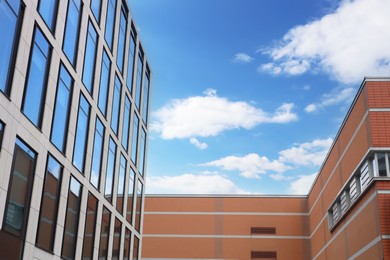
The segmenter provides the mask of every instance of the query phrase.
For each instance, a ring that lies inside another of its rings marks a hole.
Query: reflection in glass
[[[40,210],[39,220],[38,225],[38,232],[36,241],[36,245],[45,250],[51,252],[53,251],[54,241],[56,226],[57,216],[60,194],[62,173],[63,167],[59,162],[50,155],[49,155],[45,174],[44,187],[42,193],[42,200]]]
[[[76,64],[77,50],[79,30],[79,26],[81,15],[81,0],[69,0],[68,7],[66,23],[64,39],[63,46],[63,50],[65,54],[73,66],[77,65]]]
[[[55,25],[57,13],[57,9],[58,1],[56,0],[40,0],[38,10],[39,8],[39,12],[45,22],[51,31],[54,32]]]
[[[46,89],[50,53],[51,47],[43,35],[40,29],[36,26],[34,37],[34,43],[31,57],[29,62],[29,66],[25,89],[23,104],[22,109],[23,113],[27,116],[34,125],[40,128],[41,124],[42,117],[45,97],[46,93],[45,89]]]
[[[0,151],[1,149],[2,143],[4,132],[5,125],[0,119]]]
[[[139,238],[134,235],[133,251],[133,255],[132,259],[134,260],[138,260],[139,258]]]
[[[128,260],[131,258],[129,258],[131,242],[131,234],[130,230],[126,228],[125,231],[124,245],[123,256],[122,260]]]
[[[97,215],[98,203],[97,199],[90,193],[88,193],[87,210],[86,214],[85,227],[84,237],[83,244],[83,248],[82,259],[85,260],[92,260],[93,254],[94,245],[95,233],[96,219]]]
[[[124,59],[124,54],[126,37],[127,25],[127,15],[125,10],[123,6],[122,5],[120,16],[120,22],[119,35],[117,53],[117,64],[119,69],[121,73],[123,73]]]
[[[99,248],[99,252],[98,259],[101,260],[107,259],[108,248],[108,244],[110,231],[110,224],[111,212],[105,207],[103,207],[102,217],[101,222],[100,243]]]
[[[114,90],[112,102],[112,108],[111,127],[112,129],[116,135],[118,134],[119,114],[120,105],[121,87],[121,83],[117,75],[116,74],[115,81]]]
[[[123,154],[121,154],[120,163],[119,175],[118,180],[117,193],[116,208],[118,212],[123,213],[123,205],[125,184],[125,180],[126,166],[127,162]]]
[[[102,123],[98,117],[96,119],[94,142],[92,160],[92,165],[91,170],[90,181],[98,190],[99,188],[100,176],[101,168],[101,164],[103,148],[104,140],[104,127]]]
[[[107,162],[106,176],[105,183],[104,195],[106,199],[110,202],[112,202],[112,198],[113,184],[115,168],[116,149],[116,145],[112,138],[110,136],[109,148]]]
[[[143,121],[147,126],[148,112],[149,94],[150,82],[150,74],[147,70],[144,86],[143,84],[143,94],[142,111],[142,117]]]
[[[107,11],[106,22],[105,35],[105,39],[110,49],[111,50],[112,50],[113,40],[114,28],[115,14],[116,4],[116,0],[108,0],[107,3]]]
[[[143,77],[142,79],[143,63],[143,55],[141,51],[138,56],[137,74],[136,81],[136,86],[135,99],[135,103],[138,110],[140,109],[141,95],[142,87],[142,83]]]
[[[135,225],[135,229],[138,231],[140,231],[141,223],[141,219],[142,213],[141,215],[142,206],[142,202],[143,186],[142,182],[139,180],[138,179],[137,190],[136,207]]]
[[[78,112],[78,116],[76,128],[76,132],[74,148],[73,159],[73,164],[80,172],[84,172],[84,166],[86,150],[88,127],[89,116],[90,110],[90,106],[84,96],[81,93],[80,100]]]
[[[127,205],[126,220],[127,218],[128,223],[133,224],[132,222],[133,210],[133,201],[135,189],[134,184],[135,186],[135,181],[134,183],[135,178],[135,174],[134,170],[130,167],[130,172],[128,188]]]
[[[105,117],[106,115],[107,106],[108,92],[110,74],[110,71],[111,63],[109,58],[105,50],[103,50],[103,56],[101,68],[100,86],[99,90],[98,107]]]
[[[115,217],[114,234],[113,240],[112,255],[112,260],[119,260],[120,241],[121,239],[121,231],[122,225],[120,221],[116,218]]]
[[[137,115],[135,113],[134,116],[132,138],[132,144],[131,159],[136,166],[137,163],[137,159],[138,135],[138,131],[139,119]]]
[[[85,57],[84,62],[83,72],[83,76],[82,80],[88,91],[92,94],[94,78],[94,72],[96,55],[97,39],[97,33],[94,27],[91,22],[90,20],[88,26],[88,31],[86,43]]]
[[[68,72],[65,67],[61,63],[59,78],[57,88],[56,97],[56,101],[54,109],[51,136],[51,141],[61,152],[65,152],[66,139],[68,128],[70,104],[71,100],[71,96],[73,84],[73,80]]]
[[[74,259],[76,246],[77,236],[79,217],[81,197],[82,190],[81,185],[72,175],[70,181],[68,196],[66,216],[65,219],[65,223],[63,239],[62,250],[61,257],[67,260]]]
[[[130,123],[130,114],[131,104],[129,99],[126,94],[125,103],[125,104],[123,116],[122,135],[122,146],[126,149],[124,150],[128,151],[129,131]]]
[[[99,25],[100,22],[101,8],[101,0],[91,0],[90,7],[95,18]]]
[[[126,82],[128,90],[129,88],[130,93],[132,93],[132,89],[133,71],[134,64],[135,48],[135,39],[133,31],[133,28],[131,31],[130,43],[128,57],[127,77],[127,82]]]
[[[144,129],[142,128],[140,140],[140,158],[138,167],[139,171],[143,177],[144,174],[144,169],[145,159],[145,155],[146,137],[146,133]]]
[[[380,177],[384,177],[387,176],[386,165],[386,160],[385,153],[377,153],[378,168],[378,172]]]

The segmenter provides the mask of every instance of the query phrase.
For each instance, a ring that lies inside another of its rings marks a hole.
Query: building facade
[[[151,195],[146,197],[142,259],[238,259],[242,260],[279,259],[390,259],[390,78],[374,79],[364,79],[352,104],[307,196],[177,196]]]
[[[0,116],[0,259],[139,259],[142,243],[142,223],[148,128],[148,112],[151,83],[151,71],[142,47],[126,0],[0,0]]]

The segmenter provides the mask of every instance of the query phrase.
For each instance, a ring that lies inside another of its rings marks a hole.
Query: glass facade
[[[142,128],[140,140],[140,146],[139,151],[140,155],[138,169],[142,176],[144,175],[145,157],[146,137],[146,133],[144,129]]]
[[[83,246],[82,259],[85,260],[92,260],[93,258],[94,241],[95,237],[95,233],[96,221],[98,205],[98,201],[90,192],[88,195],[87,207],[85,223],[85,229],[84,233]]]
[[[58,0],[40,0],[38,5],[38,9],[41,16],[51,31],[54,32],[56,20],[58,4]]]
[[[121,92],[121,88],[122,86],[118,76],[116,74],[115,80],[113,96],[112,105],[111,125],[111,127],[112,129],[116,135],[118,134],[119,118],[120,112]]]
[[[94,142],[93,148],[92,163],[91,170],[90,181],[93,185],[95,188],[99,189],[101,167],[101,164],[103,151],[104,139],[104,132],[105,130],[103,125],[99,118],[97,116],[96,121],[95,129]]]
[[[8,87],[9,83],[8,81],[12,74],[12,68],[14,60],[13,54],[16,50],[19,37],[18,34],[20,22],[22,18],[21,6],[20,1],[14,0],[4,0],[0,2],[0,35],[6,35],[8,36],[1,39],[0,58],[0,90],[8,95],[9,91]]]
[[[143,55],[141,51],[138,56],[137,72],[136,81],[135,101],[136,106],[138,110],[140,110],[141,96],[142,87],[143,75]]]
[[[132,135],[132,146],[131,155],[131,159],[135,165],[137,162],[137,156],[138,150],[137,152],[138,144],[138,131],[139,119],[137,115],[135,113],[134,117]]]
[[[140,231],[141,223],[141,215],[143,191],[143,185],[141,181],[139,180],[138,179],[137,190],[136,206],[135,213],[135,229],[138,231]]]
[[[131,245],[131,234],[130,230],[126,228],[125,231],[124,246],[122,258],[123,260],[127,260],[131,259],[129,257]]]
[[[100,84],[98,102],[98,107],[105,117],[106,116],[107,108],[108,91],[109,87],[110,75],[111,62],[105,50],[103,50],[103,55],[101,69]]]
[[[74,145],[73,164],[80,172],[84,171],[85,158],[86,152],[87,138],[88,130],[88,126],[90,110],[90,105],[82,94],[80,96],[80,100],[79,104],[77,124],[76,129],[76,133]]]
[[[104,195],[106,199],[110,202],[112,202],[113,186],[114,177],[115,171],[116,151],[116,145],[112,138],[110,136],[109,148],[107,158],[107,164],[106,173],[105,184]]]
[[[36,245],[45,250],[51,252],[53,251],[54,241],[54,237],[56,229],[58,208],[60,196],[63,166],[53,157],[49,155],[47,160],[47,164],[45,176],[44,185],[42,193],[42,198],[38,226],[38,230],[36,242]]]
[[[118,40],[117,57],[117,64],[120,71],[123,75],[124,59],[124,55],[126,38],[127,26],[127,12],[124,7],[123,4],[121,10],[120,15],[119,34]]]
[[[122,134],[122,139],[121,137],[122,143],[122,145],[127,152],[128,150],[129,134],[130,120],[130,116],[131,106],[130,99],[129,99],[126,94],[125,101],[125,103],[123,115]]]
[[[134,260],[138,260],[139,256],[139,243],[140,241],[138,237],[134,236],[133,247],[133,254],[132,259]]]
[[[120,247],[121,233],[122,225],[120,221],[116,217],[114,224],[114,235],[113,240],[112,255],[111,259],[114,260],[119,260]]]
[[[127,221],[132,225],[133,225],[132,219],[133,215],[133,204],[135,189],[135,176],[136,176],[134,171],[131,167],[130,169],[130,173],[128,187],[127,206],[126,217]]]
[[[96,59],[97,37],[97,33],[94,27],[91,22],[89,20],[87,38],[86,42],[86,46],[84,62],[83,73],[83,82],[88,91],[92,94],[94,79],[95,63]]]
[[[0,119],[0,150],[1,152],[2,143],[4,132],[5,125]]]
[[[145,80],[145,82],[143,86],[143,92],[142,111],[142,118],[145,125],[147,125],[148,115],[148,109],[149,97],[150,79],[150,74],[147,69]]]
[[[105,39],[110,50],[112,50],[113,44],[115,21],[115,20],[116,0],[108,0],[107,3],[107,11],[106,20],[105,35]]]
[[[34,40],[32,52],[29,63],[28,74],[25,89],[23,102],[22,109],[23,113],[28,117],[33,124],[39,128],[41,127],[42,116],[46,93],[46,88],[48,75],[48,71],[50,58],[51,47],[44,36],[40,29],[36,26],[34,34]]]
[[[127,77],[126,80],[127,86],[131,94],[132,93],[132,89],[133,71],[134,66],[135,48],[136,44],[135,39],[134,32],[133,34],[133,29],[132,27],[130,38],[128,57]]]
[[[98,23],[99,24],[100,24],[101,8],[101,0],[91,0],[90,5],[90,9],[91,9],[93,14],[95,18]]]
[[[127,162],[123,154],[121,154],[120,161],[120,165],[119,172],[117,189],[117,193],[116,208],[118,212],[122,214],[123,212],[123,207],[125,195],[124,191],[125,187],[125,178]]]
[[[81,16],[82,4],[81,0],[69,0],[68,5],[67,15],[65,28],[65,32],[63,44],[63,50],[73,67],[75,67],[76,63],[78,44],[80,25]]]
[[[53,116],[51,136],[51,141],[61,152],[65,152],[68,128],[69,116],[71,101],[73,84],[73,80],[70,75],[66,68],[61,63],[58,82]]]
[[[101,222],[100,241],[98,259],[100,260],[107,259],[108,247],[109,238],[110,232],[110,226],[111,212],[105,207],[103,207],[102,217]]]

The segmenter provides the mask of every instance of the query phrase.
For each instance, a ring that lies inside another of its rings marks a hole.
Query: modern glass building
[[[0,259],[138,259],[142,245],[142,221],[145,180],[148,127],[148,113],[151,78],[151,71],[145,54],[143,50],[126,0],[0,0],[0,116]]]

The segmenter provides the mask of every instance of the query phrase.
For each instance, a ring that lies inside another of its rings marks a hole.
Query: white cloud
[[[327,93],[322,96],[322,100],[318,103],[313,103],[306,106],[305,110],[308,114],[309,113],[315,112],[326,107],[341,104],[350,104],[355,95],[356,91],[354,88],[347,88],[341,89],[335,88],[337,89],[333,89],[330,93]]]
[[[249,63],[253,61],[253,57],[250,56],[246,53],[239,53],[235,54],[235,56],[234,61],[236,62],[245,63]]]
[[[259,70],[268,72],[275,75],[282,74],[296,75],[304,73],[311,69],[315,71],[320,70],[329,74],[341,82],[346,83],[353,83],[361,81],[364,76],[385,76],[390,74],[390,17],[389,13],[390,7],[390,0],[343,0],[335,11],[309,23],[292,28],[286,33],[281,41],[272,48],[259,50],[272,58],[272,62],[260,65]]]
[[[270,161],[267,157],[263,156],[261,158],[258,154],[252,153],[246,155],[242,157],[236,156],[228,156],[217,160],[202,164],[202,166],[212,166],[221,168],[225,170],[233,171],[238,170],[242,176],[246,178],[259,178],[259,175],[267,173],[267,171],[272,171],[280,173],[290,169],[290,167],[276,160]]]
[[[290,103],[283,104],[272,113],[267,113],[262,110],[242,101],[230,101],[226,98],[218,97],[215,90],[209,89],[204,92],[204,96],[197,96],[181,99],[176,99],[159,109],[153,113],[155,120],[151,125],[151,130],[157,132],[164,139],[203,137],[215,136],[224,131],[231,129],[237,129],[239,128],[250,129],[259,124],[264,123],[286,123],[297,120],[298,116],[293,112],[294,104]]]
[[[151,194],[248,194],[248,192],[239,188],[230,180],[223,176],[216,174],[210,173],[206,175],[197,175],[189,173],[184,174],[176,176],[155,176],[147,177],[146,193]]]
[[[208,145],[206,143],[202,143],[198,140],[196,138],[192,137],[191,139],[190,137],[190,143],[196,146],[198,149],[203,150],[208,148]]]
[[[311,142],[303,143],[288,149],[283,150],[279,152],[279,161],[283,163],[288,163],[296,165],[300,165],[309,166],[309,165],[320,166],[325,158],[326,155],[333,141],[332,137],[325,139],[317,139]]]
[[[300,195],[307,195],[316,177],[317,173],[314,174],[302,176],[299,176],[299,178],[291,183],[289,188],[289,192],[293,194]]]

